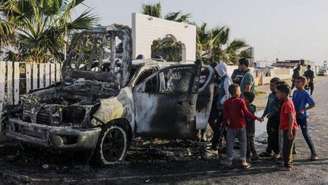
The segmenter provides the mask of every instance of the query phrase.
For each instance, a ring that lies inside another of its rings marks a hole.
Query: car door
[[[199,86],[197,102],[196,124],[196,128],[199,129],[204,129],[207,127],[213,100],[214,92],[214,81],[213,83],[214,72],[213,68],[209,66],[203,66],[201,70],[199,82]]]
[[[134,88],[133,93],[135,105],[136,123],[136,134],[141,136],[163,138],[191,138],[196,127],[196,106],[199,75],[200,69],[198,65],[191,64],[187,65],[172,66],[165,68],[148,77],[145,81]]]

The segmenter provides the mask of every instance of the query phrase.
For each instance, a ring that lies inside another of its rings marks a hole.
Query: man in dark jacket
[[[231,78],[233,82],[234,83],[240,85],[241,82],[246,72],[247,71],[244,71],[240,68],[242,68],[240,62],[238,68],[239,69],[235,69],[232,74]]]
[[[311,65],[309,65],[308,64],[307,69],[304,73],[304,75],[307,79],[307,84],[305,88],[307,89],[305,90],[310,90],[310,94],[312,95],[314,90],[314,81],[315,75],[313,71],[311,69]]]
[[[298,64],[296,68],[294,69],[292,77],[292,83],[291,90],[295,87],[295,83],[296,77],[297,79],[300,75],[301,66]]]

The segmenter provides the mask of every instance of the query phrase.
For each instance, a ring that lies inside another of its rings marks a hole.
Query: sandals
[[[252,166],[250,164],[246,162],[242,162],[241,167],[243,169],[248,169]]]

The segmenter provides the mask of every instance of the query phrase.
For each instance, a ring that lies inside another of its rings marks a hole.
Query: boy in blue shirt
[[[276,77],[270,80],[270,88],[271,92],[269,96],[268,95],[268,100],[262,118],[268,117],[267,125],[268,143],[266,150],[266,151],[260,154],[260,157],[269,157],[273,157],[273,159],[277,159],[280,157],[279,136],[280,111],[282,103],[278,98],[276,95],[276,88],[279,83],[282,83],[280,79]],[[275,154],[272,156],[272,152]]]
[[[307,119],[307,111],[315,106],[315,103],[313,99],[310,95],[305,89],[305,86],[307,82],[306,78],[302,76],[295,78],[295,85],[296,89],[293,94],[293,100],[297,114],[297,122],[300,127],[305,140],[311,151],[311,160],[316,160],[318,159],[314,145],[310,136],[308,132]]]

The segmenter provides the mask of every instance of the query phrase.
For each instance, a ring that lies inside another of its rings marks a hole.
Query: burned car
[[[128,65],[129,77],[126,83],[121,83],[123,71],[113,64],[115,69],[104,67],[113,63],[100,62],[100,64],[93,65],[97,62],[82,63],[78,60],[66,60],[62,70],[63,78],[62,82],[53,86],[35,91],[21,97],[21,101],[8,116],[5,122],[5,133],[7,137],[26,143],[49,148],[68,150],[93,150],[94,158],[100,163],[105,165],[124,160],[132,139],[138,136],[145,138],[165,138],[170,139],[179,138],[194,139],[195,131],[207,128],[207,121],[212,103],[213,89],[211,81],[214,72],[212,68],[197,63],[173,63],[150,60],[144,60],[133,62]]]

